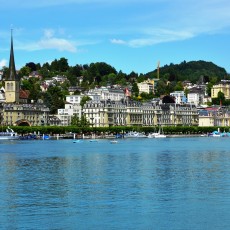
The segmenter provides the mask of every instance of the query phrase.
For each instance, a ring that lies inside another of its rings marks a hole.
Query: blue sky
[[[13,28],[15,60],[17,70],[29,62],[41,63],[41,64],[65,57],[71,66],[78,64],[89,64],[93,62],[105,62],[127,74],[133,71],[137,73],[146,73],[156,69],[159,60],[161,66],[172,63],[177,65],[183,61],[196,61],[201,60],[210,61],[226,69],[230,74],[230,0],[105,0],[40,0],[36,1],[28,0],[0,0],[0,67],[8,66],[11,28]]]

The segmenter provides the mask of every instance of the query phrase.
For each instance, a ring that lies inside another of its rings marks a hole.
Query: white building
[[[59,109],[58,110],[58,114],[55,116],[58,117],[61,121],[61,126],[67,126],[71,124],[71,120],[74,115],[76,115],[80,118],[81,118],[82,110],[80,104],[81,100],[84,95],[67,95],[66,98],[65,108]]]
[[[81,100],[84,95],[67,95],[66,97],[66,101],[72,104],[80,104]]]
[[[177,104],[181,104],[186,102],[186,97],[184,91],[175,91],[171,93],[170,92],[170,96],[174,98],[175,99],[175,103]]]
[[[187,97],[188,103],[193,104],[197,106],[201,103],[201,95],[198,93],[188,93]]]
[[[82,112],[80,104],[76,104],[66,103],[64,109],[58,109],[58,114],[55,116],[59,118],[61,122],[61,126],[67,126],[71,124],[71,120],[74,115],[77,115],[80,119],[81,117],[81,110]]]
[[[142,83],[137,83],[138,89],[139,89],[139,93],[143,93],[142,92],[150,94],[148,93],[154,93],[154,85],[148,82],[140,82]]]
[[[58,76],[52,77],[53,81],[60,82],[58,83],[63,83],[67,80],[68,80],[66,76],[62,76],[56,75]]]
[[[119,101],[124,98],[124,91],[121,89],[115,89],[111,88],[101,87],[102,88],[98,88],[89,90],[87,94],[86,95],[90,97],[93,101],[108,100],[115,101]]]

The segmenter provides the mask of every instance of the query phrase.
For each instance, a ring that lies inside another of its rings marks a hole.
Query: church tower
[[[5,95],[6,103],[19,103],[20,85],[20,80],[16,73],[16,71],[14,57],[13,43],[12,30],[11,33],[11,47],[10,54],[9,67],[9,71],[6,77],[5,82]]]

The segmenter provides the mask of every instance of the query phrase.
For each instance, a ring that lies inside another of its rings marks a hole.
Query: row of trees
[[[86,134],[95,133],[99,135],[108,134],[118,134],[118,133],[122,134],[131,131],[138,131],[146,133],[154,132],[156,131],[156,127],[122,127],[117,126],[111,127],[96,127],[84,126],[73,125],[69,126],[42,126],[38,127],[38,126],[33,127],[23,126],[17,126],[13,127],[14,131],[20,134],[34,133],[34,132],[42,134],[52,134],[50,135],[57,134],[74,133],[81,134]],[[176,127],[172,126],[167,126],[169,127],[164,127],[164,133],[168,135],[197,134],[205,134],[210,133],[218,129],[218,127],[209,127],[187,126],[180,126]],[[229,127],[221,127],[221,132],[230,130],[229,129]]]

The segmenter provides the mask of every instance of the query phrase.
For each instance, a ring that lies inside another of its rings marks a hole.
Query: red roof
[[[219,110],[219,107],[208,107],[206,108],[205,109],[205,110],[210,111],[215,111]]]
[[[22,99],[28,99],[29,95],[29,90],[20,90],[20,95],[18,96]]]

